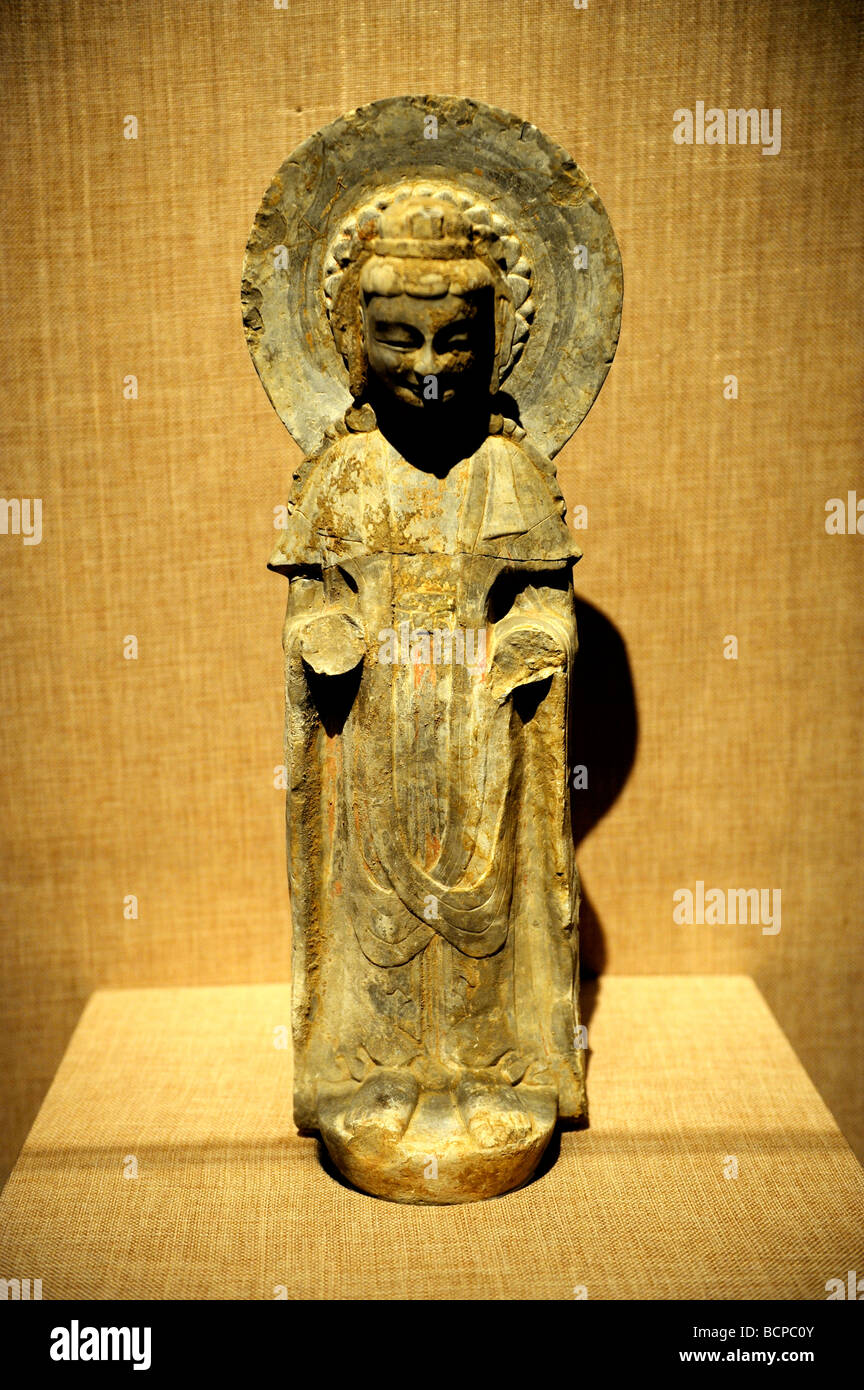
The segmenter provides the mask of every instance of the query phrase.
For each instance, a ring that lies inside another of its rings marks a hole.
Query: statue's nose
[[[434,351],[430,342],[427,341],[419,351],[415,359],[415,368],[419,375],[433,375],[437,374],[438,366],[438,356]]]

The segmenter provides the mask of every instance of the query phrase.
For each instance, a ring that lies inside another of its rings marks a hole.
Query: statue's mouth
[[[400,383],[398,391],[410,395],[411,401],[418,401],[422,404],[432,407],[454,400],[457,394],[457,389],[452,383],[443,381],[439,376],[437,394],[430,396],[427,392],[427,385],[425,381],[414,382],[406,380]]]

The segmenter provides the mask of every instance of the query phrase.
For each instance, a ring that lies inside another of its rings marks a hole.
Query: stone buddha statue
[[[577,644],[571,571],[578,557],[552,463],[521,420],[518,400],[503,387],[534,331],[533,260],[515,225],[477,190],[432,172],[379,187],[341,220],[321,262],[319,290],[332,340],[345,368],[349,400],[296,471],[285,529],[269,563],[290,582],[285,626],[287,813],[293,932],[295,1119],[302,1132],[318,1132],[341,1173],[367,1193],[407,1202],[465,1202],[507,1191],[529,1179],[560,1117],[578,1118],[586,1109],[578,1008],[578,881],[570,826],[568,780],[569,683]]]

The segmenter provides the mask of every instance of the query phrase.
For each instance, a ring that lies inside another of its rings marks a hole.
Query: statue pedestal
[[[529,1184],[494,1201],[460,1206],[404,1206],[362,1195],[321,1169],[317,1140],[299,1137],[292,1127],[292,1090],[288,988],[276,985],[97,992],[90,1000],[0,1201],[0,1276],[41,1278],[44,1299],[167,1298],[272,1299],[280,1288],[292,1299],[571,1299],[583,1287],[590,1299],[826,1299],[825,1282],[859,1267],[864,1174],[753,982],[743,977],[611,977],[604,978],[588,1025],[590,1128],[560,1134],[560,1151]]]
[[[473,1202],[517,1188],[532,1175],[554,1132],[557,1116],[557,1093],[553,1087],[519,1086],[514,1089],[525,1118],[527,1133],[503,1145],[483,1146],[469,1132],[448,1088],[423,1093],[405,1133],[389,1138],[377,1132],[369,1135],[346,1128],[345,1115],[357,1090],[356,1085],[337,1088],[320,1101],[322,1136],[331,1157],[341,1172],[363,1192],[401,1202],[437,1205]]]

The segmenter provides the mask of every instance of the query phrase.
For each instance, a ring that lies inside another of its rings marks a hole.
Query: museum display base
[[[864,1174],[755,985],[746,977],[609,977],[600,982],[588,1021],[590,1125],[555,1138],[534,1181],[507,1196],[469,1206],[402,1206],[361,1195],[321,1166],[318,1141],[296,1135],[291,1117],[290,991],[282,985],[101,991],[91,997],[0,1201],[0,1277],[41,1279],[45,1299],[439,1299],[826,1299],[825,1282],[863,1268]]]

